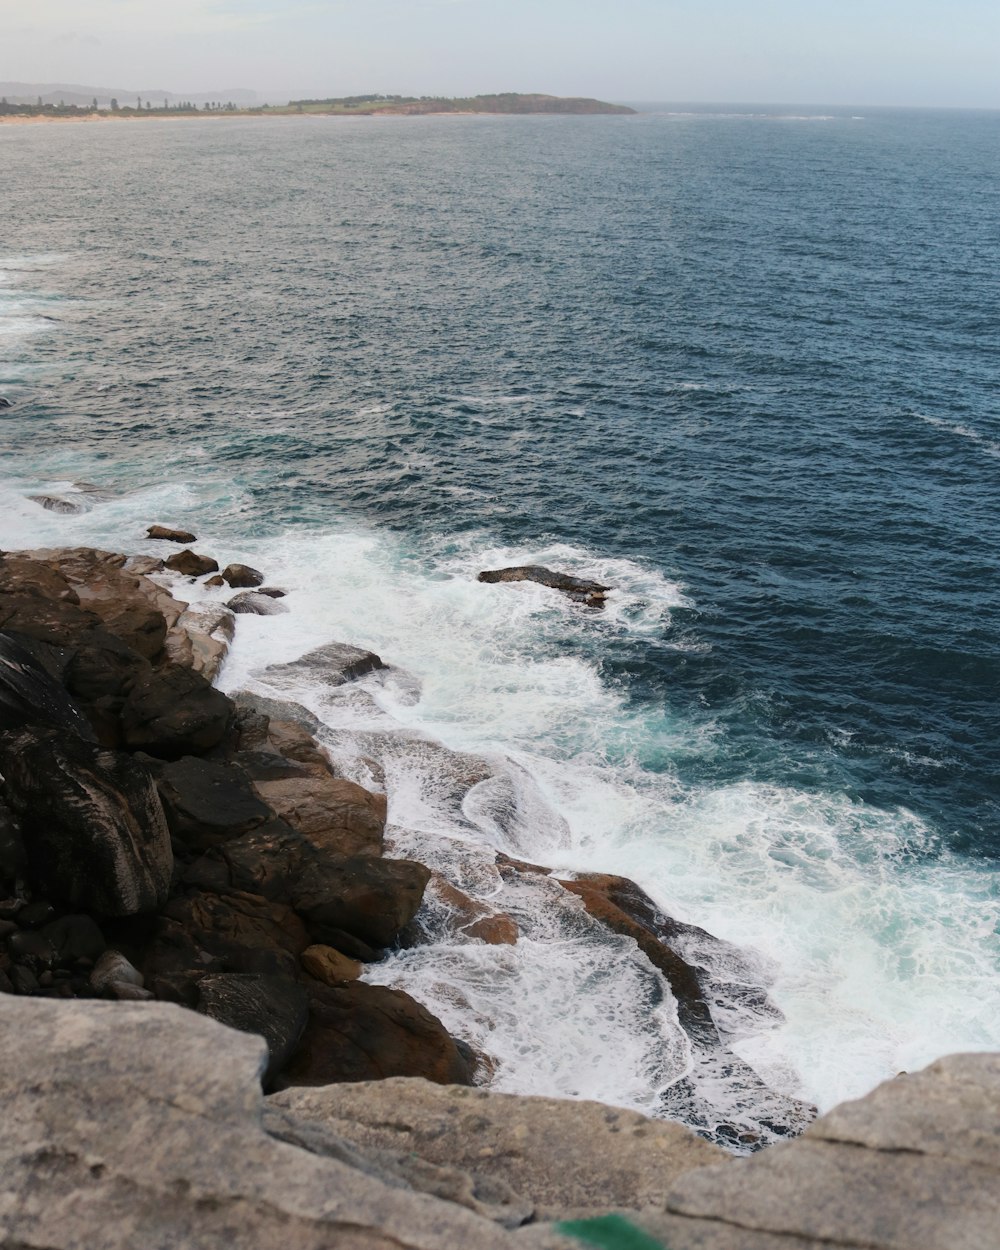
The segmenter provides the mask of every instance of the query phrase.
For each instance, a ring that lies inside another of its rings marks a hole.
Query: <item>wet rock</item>
[[[150,539],[167,541],[184,544],[196,541],[196,535],[184,530],[154,524],[147,529],[147,537]]]
[[[272,598],[278,599],[286,597],[287,593],[285,590],[279,588],[260,586],[257,593]]]
[[[65,690],[26,649],[7,634],[0,633],[0,730],[14,730],[29,725],[47,725],[94,742],[94,733],[87,719]]]
[[[252,567],[238,563],[234,563],[227,566],[222,572],[221,577],[234,589],[257,587],[261,586],[264,580],[264,575]]]
[[[245,774],[232,764],[186,756],[158,768],[157,786],[172,834],[193,849],[202,850],[245,833],[268,820],[272,814],[269,808],[255,795]]]
[[[180,665],[168,664],[142,677],[135,683],[123,707],[121,719],[125,742],[130,750],[141,750],[163,759],[175,759],[188,754],[203,754],[220,743],[230,727],[233,709],[229,699],[213,687],[202,675]]]
[[[439,1020],[404,992],[355,981],[341,986],[315,985],[310,988],[310,1018],[298,1050],[281,1079],[282,1084],[323,1085],[336,1081],[372,1080],[397,1075],[421,1076],[441,1084],[471,1084],[470,1067]]]
[[[513,566],[501,569],[481,571],[478,575],[478,581],[488,583],[530,581],[562,591],[574,601],[593,607],[604,607],[607,594],[611,588],[595,581],[550,570],[542,566]]]
[[[99,993],[114,993],[116,988],[125,985],[142,988],[144,984],[143,976],[121,952],[109,949],[104,951],[97,961],[89,977],[90,986]]]
[[[593,1216],[611,1209],[661,1209],[676,1178],[692,1169],[718,1163],[719,1176],[724,1179],[727,1156],[683,1127],[594,1102],[499,1094],[477,1089],[449,1088],[423,1080],[394,1078],[387,1081],[331,1085],[321,1089],[287,1089],[268,1098],[268,1106],[285,1108],[298,1120],[321,1125],[363,1151],[383,1150],[488,1175],[502,1181],[532,1207],[537,1221]]]
[[[189,549],[170,556],[164,562],[166,568],[192,578],[203,576],[204,574],[217,572],[219,568],[217,561],[212,558],[198,554]]]
[[[309,1002],[305,989],[288,978],[250,974],[212,974],[202,978],[198,985],[199,999],[198,1010],[223,1024],[242,1032],[258,1034],[264,1038],[268,1046],[269,1060],[264,1076],[265,1085],[283,1067],[294,1051],[307,1024],[309,1013]]]
[[[11,408],[13,405],[11,401],[4,397],[0,396],[0,410],[7,409]]]
[[[0,735],[0,771],[6,779],[6,797],[21,822],[30,880],[46,895],[101,914],[120,916],[155,910],[167,897],[173,865],[169,833],[152,778],[142,766],[128,755],[104,750],[64,732],[45,729]]]
[[[265,616],[287,613],[289,608],[271,596],[260,591],[243,591],[227,601],[228,608],[236,614],[253,614]]]
[[[415,861],[378,859],[368,856],[353,856],[337,860],[320,859],[304,866],[295,876],[291,890],[292,905],[303,919],[310,934],[316,942],[337,946],[339,933],[343,931],[354,935],[375,948],[389,946],[418,910],[431,871]]]
[[[207,588],[217,589],[227,584],[221,574],[215,574],[205,580],[204,585]]]
[[[323,945],[314,945],[307,948],[301,956],[301,962],[304,969],[311,976],[327,985],[335,985],[358,979],[364,967],[361,962],[351,959],[332,947]]]
[[[274,719],[269,722],[266,738],[270,746],[283,757],[306,766],[313,773],[332,775],[333,770],[326,754],[308,729],[297,721]]]
[[[295,662],[267,667],[262,674],[266,679],[281,683],[298,680],[321,683],[333,687],[353,681],[367,674],[387,667],[378,655],[370,651],[343,643],[330,643],[308,653]]]
[[[138,679],[151,671],[149,661],[115,635],[104,629],[95,629],[84,635],[79,644],[73,651],[65,667],[64,679],[67,689],[85,705],[105,700],[108,710],[119,714],[126,697]]]
[[[258,795],[279,817],[308,838],[317,847],[331,854],[345,855],[362,854],[377,856],[382,853],[385,818],[385,799],[345,779],[311,773],[304,777],[257,780],[253,785]]]
[[[442,934],[462,934],[490,945],[515,945],[519,936],[519,927],[513,917],[498,911],[471,897],[441,875],[436,873],[432,875],[425,899],[425,910],[429,913],[424,926],[428,931],[427,936]]]
[[[81,503],[58,496],[46,495],[28,495],[28,499],[38,504],[45,509],[56,513],[72,515],[83,513],[84,508]]]

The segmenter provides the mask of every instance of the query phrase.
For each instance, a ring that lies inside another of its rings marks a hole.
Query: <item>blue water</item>
[[[680,915],[761,952],[777,970],[773,991],[789,1022],[769,1040],[747,1040],[747,1057],[823,1103],[948,1048],[1000,1046],[997,858],[1000,853],[1000,323],[1000,113],[918,112],[687,115],[665,110],[624,118],[236,119],[0,128],[0,389],[16,406],[0,416],[8,520],[1,543],[81,540],[138,547],[149,520],[191,521],[302,585],[301,634],[267,637],[267,649],[293,654],[334,626],[421,673],[426,692],[409,719],[457,747],[521,752],[570,830],[561,866],[627,871]],[[620,580],[604,619],[549,600],[533,588],[472,587],[477,567],[536,557]],[[122,498],[79,518],[54,518],[22,500],[26,492],[81,478],[113,486]],[[528,858],[558,853],[542,836]]]

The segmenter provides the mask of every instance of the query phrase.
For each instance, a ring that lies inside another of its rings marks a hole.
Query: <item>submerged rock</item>
[[[243,591],[227,601],[227,607],[236,614],[253,614],[265,616],[287,613],[289,610],[287,606],[279,602],[269,594],[259,591]]]
[[[530,581],[562,591],[575,601],[591,607],[604,607],[607,594],[611,588],[595,581],[550,570],[542,566],[513,566],[500,569],[483,571],[478,574],[478,581],[488,583]]]
[[[10,409],[13,405],[11,401],[4,397],[0,396],[0,410],[5,409]]]
[[[71,515],[79,514],[84,511],[84,507],[81,503],[58,496],[46,495],[29,495],[28,500],[37,503],[46,510],[57,513]]]
[[[293,662],[269,667],[260,675],[266,680],[282,683],[298,680],[313,681],[333,687],[353,681],[369,673],[388,667],[376,653],[344,643],[330,643],[312,651]]]

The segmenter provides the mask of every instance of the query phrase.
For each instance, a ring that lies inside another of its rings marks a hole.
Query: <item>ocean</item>
[[[242,618],[221,685],[297,698],[322,718],[329,747],[345,773],[389,789],[391,843],[517,916],[523,937],[515,948],[441,940],[392,954],[368,978],[404,987],[494,1061],[494,1088],[592,1098],[669,1115],[671,1088],[694,1062],[668,991],[633,947],[554,922],[543,885],[514,892],[491,869],[495,849],[556,870],[617,872],[635,879],[665,912],[739,947],[717,978],[737,990],[717,1007],[730,1046],[774,1089],[827,1106],[950,1051],[1000,1049],[1000,367],[1000,113],[649,108],[636,117],[234,118],[0,127],[0,396],[0,548],[88,544],[152,553],[144,528],[154,522],[194,527],[200,551],[253,564],[288,592],[285,615]],[[309,681],[281,689],[263,671],[333,639],[375,649],[393,668],[335,692]],[[606,610],[587,610],[535,584],[479,585],[479,569],[536,562],[612,585]],[[43,511],[28,494],[73,492],[80,481],[102,486],[74,516]],[[462,791],[455,778],[473,756],[490,775]],[[723,1119],[727,1101],[748,1097],[722,1080],[711,1094]]]

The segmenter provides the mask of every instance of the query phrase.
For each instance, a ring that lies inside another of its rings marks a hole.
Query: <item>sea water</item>
[[[995,221],[1000,114],[664,108],[625,118],[217,119],[0,128],[0,393],[1,547],[84,544],[140,551],[150,522],[189,525],[218,559],[247,561],[288,592],[283,616],[242,617],[221,685],[296,698],[321,718],[325,742],[345,774],[388,790],[391,850],[421,858],[520,923],[515,948],[438,939],[373,965],[369,978],[404,987],[492,1060],[495,1088],[601,1099],[661,1114],[693,1059],[670,994],[634,946],[559,908],[548,877],[504,884],[491,866],[495,850],[568,874],[595,869],[633,877],[666,913],[732,944],[699,956],[729,988],[766,986],[768,998],[721,994],[715,1016],[730,1046],[775,1090],[828,1105],[949,1051],[1000,1047],[1000,711],[1000,419],[997,357],[1000,257]],[[310,679],[274,683],[265,670],[333,639],[374,649],[393,667],[336,692]],[[531,562],[598,579],[614,587],[603,612],[583,608],[538,585],[480,585],[479,569]],[[80,515],[47,513],[28,494],[73,492],[80,480],[108,488],[110,498],[80,493]],[[710,1097],[752,1119],[746,1086],[720,1079]],[[472,759],[481,779],[456,789],[456,775]]]

